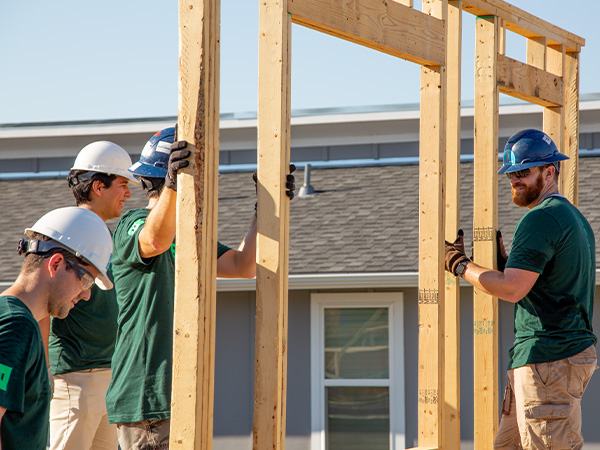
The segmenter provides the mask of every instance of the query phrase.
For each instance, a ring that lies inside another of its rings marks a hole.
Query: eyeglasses
[[[531,171],[528,167],[527,169],[525,169],[508,173],[504,173],[510,181],[513,177],[515,177],[519,179],[526,177],[531,173]]]
[[[95,278],[86,270],[79,265],[65,258],[66,263],[74,270],[81,283],[82,290],[85,291],[91,288],[95,282]]]

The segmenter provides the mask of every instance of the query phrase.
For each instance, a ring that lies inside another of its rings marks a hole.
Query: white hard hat
[[[96,278],[95,282],[102,290],[109,290],[113,288],[113,284],[108,277],[107,271],[110,264],[112,252],[112,238],[109,230],[105,223],[95,212],[79,207],[64,207],[48,212],[43,216],[31,227],[24,231],[30,238],[34,232],[47,236],[71,252],[76,256],[84,259],[99,270],[100,274]]]
[[[137,184],[139,182],[128,169],[132,164],[129,154],[120,146],[112,142],[106,141],[96,141],[85,146],[79,153],[71,170],[77,170],[97,172],[118,175],[126,178],[130,181]]]

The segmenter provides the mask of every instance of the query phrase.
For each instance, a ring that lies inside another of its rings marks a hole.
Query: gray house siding
[[[254,326],[255,292],[222,292],[218,294],[216,344],[214,431],[214,450],[240,450],[252,448],[253,385],[254,371]],[[290,292],[289,299],[287,429],[286,448],[290,450],[311,450],[311,364],[310,343],[311,335],[310,312],[310,295],[316,292],[367,292],[363,291],[323,291],[299,290]],[[417,371],[418,355],[417,288],[406,288],[401,290],[404,296],[405,416],[407,447],[417,446]],[[462,448],[468,449],[473,447],[473,342],[472,323],[473,319],[472,288],[464,286],[461,290],[461,428]],[[585,449],[600,449],[600,429],[597,425],[597,400],[600,396],[600,376],[596,373],[589,385],[582,406]],[[502,398],[505,384],[505,373],[508,362],[508,351],[513,342],[513,304],[499,300],[499,375],[501,386],[499,402]],[[600,329],[600,318],[597,314],[594,320],[594,329]],[[600,293],[596,293],[595,302],[596,311],[600,306]],[[379,292],[389,290],[369,290]]]

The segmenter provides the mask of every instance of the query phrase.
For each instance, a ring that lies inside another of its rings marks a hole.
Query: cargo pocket
[[[567,359],[569,363],[568,384],[567,388],[570,395],[572,395],[577,398],[581,398],[597,366],[597,359],[594,345],[589,347],[589,348]]]
[[[569,421],[570,409],[570,404],[546,404],[525,406],[524,410],[529,436],[527,436],[531,441],[528,443],[524,442],[524,448],[544,448],[556,450],[563,449],[571,449],[572,437],[570,419]]]

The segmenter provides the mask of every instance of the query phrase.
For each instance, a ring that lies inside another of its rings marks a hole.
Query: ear
[[[96,181],[93,181],[91,192],[92,192],[96,195],[100,196],[102,195],[101,191],[105,188],[105,186],[103,182],[99,180],[94,180]]]
[[[64,260],[64,256],[60,253],[56,253],[46,260],[46,268],[50,277],[51,278],[55,278],[59,269],[61,265]]]

